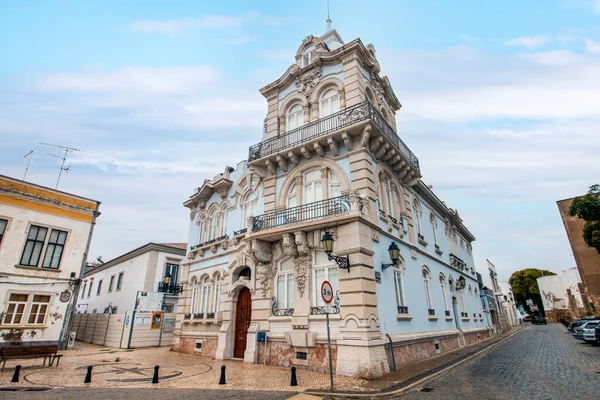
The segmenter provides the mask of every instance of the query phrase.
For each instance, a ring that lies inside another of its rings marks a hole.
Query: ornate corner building
[[[324,279],[332,284],[335,294],[330,311],[333,364],[336,374],[374,378],[389,373],[394,363],[399,366],[476,342],[491,334],[480,298],[471,245],[474,239],[455,210],[449,208],[422,181],[418,159],[396,133],[395,114],[401,106],[387,77],[383,76],[373,45],[364,45],[359,38],[346,44],[332,28],[324,36],[306,36],[297,52],[295,63],[277,80],[259,90],[269,102],[262,141],[250,147],[247,160],[225,170],[196,189],[184,205],[190,209],[189,250],[182,267],[181,286],[173,350],[225,359],[237,358],[249,363],[262,362],[282,366],[294,366],[319,371],[328,371],[325,306],[319,292]],[[322,239],[326,232],[333,238],[333,259],[324,250]],[[400,255],[394,263],[390,259],[392,241],[400,247]],[[266,332],[266,343],[257,343],[257,332]]]

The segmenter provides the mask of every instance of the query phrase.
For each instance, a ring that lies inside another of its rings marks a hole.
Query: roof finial
[[[329,0],[327,0],[327,11],[328,17],[326,21],[327,25],[326,29],[326,33],[332,30],[332,22],[330,18],[329,7]]]

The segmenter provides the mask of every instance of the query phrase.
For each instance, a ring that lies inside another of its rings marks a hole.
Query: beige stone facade
[[[416,360],[432,356],[431,346],[442,352],[473,342],[472,337],[486,338],[489,330],[482,310],[472,253],[473,237],[456,211],[447,207],[421,180],[419,161],[396,133],[395,114],[401,107],[388,79],[382,75],[373,45],[365,45],[358,39],[345,44],[334,29],[319,37],[307,36],[298,50],[295,63],[278,79],[260,90],[268,103],[263,140],[249,149],[249,159],[203,183],[184,204],[190,211],[190,249],[180,277],[185,290],[180,297],[173,350],[191,353],[213,353],[217,359],[240,358],[249,363],[263,363],[324,371],[329,368],[325,314],[327,310],[321,298],[321,282],[330,280],[336,296],[329,311],[333,369],[339,375],[375,378],[390,372],[389,336],[399,360]],[[325,253],[321,240],[326,231],[334,238],[333,258]],[[400,259],[391,263],[387,249],[393,241],[401,247]],[[266,334],[266,343],[256,343],[260,332]]]

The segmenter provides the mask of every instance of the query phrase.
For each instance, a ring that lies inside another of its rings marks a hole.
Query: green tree
[[[509,280],[509,284],[510,284],[517,303],[522,305],[531,312],[530,308],[526,304],[526,299],[532,299],[535,304],[539,306],[540,310],[543,311],[543,305],[537,282],[537,279],[543,276],[557,275],[551,271],[532,268],[527,268],[513,273]]]
[[[586,221],[583,230],[583,238],[587,245],[595,249],[600,253],[600,185],[596,184],[591,186],[587,194],[583,196],[574,199],[569,211],[571,216],[576,216]]]

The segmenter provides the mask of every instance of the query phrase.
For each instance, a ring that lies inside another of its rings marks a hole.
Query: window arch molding
[[[279,110],[279,118],[283,120],[283,130],[280,129],[281,133],[288,130],[287,127],[287,117],[290,110],[296,105],[300,105],[304,114],[304,111],[308,105],[306,97],[298,93],[294,93],[286,98],[280,105]],[[305,115],[304,124],[310,122]],[[281,123],[280,124],[280,128],[282,128]]]
[[[375,169],[375,175],[377,178],[377,185],[380,198],[380,206],[383,206],[383,197],[385,194],[381,185],[384,183],[381,178],[382,174],[387,177],[391,187],[392,193],[395,193],[396,199],[392,196],[392,201],[396,203],[391,208],[394,212],[395,215],[391,215],[395,218],[399,218],[401,216],[408,217],[408,215],[404,198],[403,186],[396,177],[396,174],[386,165],[380,162]]]
[[[340,109],[345,108],[345,96],[343,90],[344,86],[343,82],[339,79],[335,77],[329,77],[318,83],[311,96],[310,101],[311,104],[319,104],[322,97],[328,90],[333,89],[337,91],[339,96],[339,101]]]
[[[377,100],[373,90],[372,91],[371,87],[367,86],[365,89],[365,94],[366,100],[367,100],[374,106],[376,106],[377,102]]]
[[[320,169],[327,168],[333,172],[337,177],[341,186],[342,192],[350,188],[350,185],[348,177],[344,170],[328,157],[323,157],[325,158],[312,159],[302,163],[297,169],[294,173],[288,175],[285,180],[278,195],[277,203],[279,206],[286,207],[286,203],[287,195],[292,187],[297,184],[297,179],[302,179],[305,173],[318,168]]]

